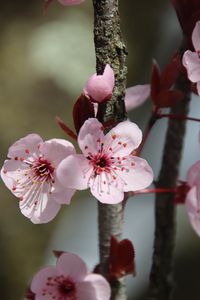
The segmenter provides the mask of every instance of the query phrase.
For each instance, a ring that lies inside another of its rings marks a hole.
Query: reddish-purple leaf
[[[25,294],[25,298],[29,300],[34,300],[35,299],[35,295],[31,290],[29,286]]]
[[[135,261],[134,263],[135,254],[133,246],[131,241],[127,239],[121,240],[123,241],[118,241],[115,236],[112,236],[111,239],[110,257],[109,272],[109,276],[111,280],[119,278],[128,274],[134,274],[135,272]]]
[[[182,67],[181,59],[180,54],[176,53],[169,63],[162,72],[160,76],[160,84],[161,90],[168,89],[170,89],[177,79],[181,71]]]
[[[67,135],[73,139],[77,140],[77,136],[67,125],[60,117],[59,118],[57,115],[55,119],[57,123],[60,127]]]
[[[64,252],[65,254],[65,251],[57,250],[53,250],[53,254],[54,254],[56,258],[59,258]]]
[[[153,62],[152,68],[151,83],[151,97],[152,99],[156,98],[160,90],[160,73],[158,65],[156,61],[154,59]]]
[[[186,196],[190,189],[189,184],[188,186],[187,182],[181,182],[180,180],[180,182],[176,189],[175,202],[177,204],[184,204],[186,199]]]
[[[158,107],[162,108],[167,107],[171,107],[175,105],[178,101],[182,100],[184,96],[182,92],[178,90],[163,90],[165,91],[161,91],[154,101],[155,105]]]
[[[95,117],[94,106],[92,102],[83,94],[81,94],[81,95],[77,100],[74,105],[73,109],[73,113],[74,125],[77,133],[79,133],[79,131],[82,126],[87,119]]]
[[[171,0],[171,2],[175,9],[181,26],[184,33],[187,37],[190,37],[193,29],[194,29],[195,24],[200,18],[200,1],[198,0]]]

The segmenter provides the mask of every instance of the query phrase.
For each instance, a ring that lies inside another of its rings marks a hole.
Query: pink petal
[[[89,164],[88,160],[82,155],[71,155],[62,161],[58,167],[57,172],[57,176],[60,182],[65,186],[73,189],[77,189],[82,190],[88,188],[88,182],[90,177],[93,170],[93,169]]]
[[[58,183],[56,179],[54,185],[55,188],[52,192],[51,196],[53,200],[60,204],[70,204],[72,196],[74,195],[75,191],[74,189],[70,189],[65,187],[59,182]]]
[[[182,62],[186,69],[187,69],[188,77],[191,81],[195,83],[199,81],[200,81],[200,59],[197,53],[196,52],[192,52],[189,50],[184,53]]]
[[[196,24],[192,34],[192,39],[193,45],[197,53],[198,50],[199,52],[200,50],[200,22],[199,20]]]
[[[33,154],[34,153],[38,153],[38,145],[42,142],[44,141],[42,139],[39,135],[35,134],[30,134],[25,137],[20,139],[16,142],[9,148],[8,155],[9,158],[22,157],[26,157],[29,153],[29,152]]]
[[[136,191],[147,187],[152,183],[153,179],[153,172],[147,161],[141,158],[134,156],[130,156],[124,161],[123,166],[125,167],[117,170],[116,171],[116,175],[119,176],[124,183],[124,187],[123,188],[124,192],[132,191]]]
[[[15,175],[15,173],[18,168],[20,164],[20,162],[11,160],[6,160],[1,170],[1,178],[6,186],[6,187],[12,191],[13,186],[15,182],[12,175],[13,173],[13,171]],[[11,163],[11,167],[10,165]]]
[[[57,263],[56,268],[57,269],[59,274],[62,274],[67,277],[67,276],[75,282],[78,282],[83,280],[88,273],[87,267],[85,263],[79,256],[72,253],[63,253],[58,259]]]
[[[199,97],[200,95],[200,81],[198,82],[197,83],[197,90]]]
[[[73,145],[69,142],[63,139],[52,139],[42,143],[39,148],[40,152],[44,155],[45,159],[46,159],[53,163],[54,167],[58,165],[60,162],[62,160],[68,156],[76,152]]]
[[[197,193],[196,195],[197,190],[196,187],[192,187],[194,188],[191,188],[187,195],[186,202],[186,208],[190,222],[192,226],[196,233],[200,236],[200,202],[197,198]]]
[[[150,96],[150,85],[148,84],[144,84],[146,85],[137,85],[126,89],[125,97],[124,102],[125,100],[125,106],[127,111],[129,111],[143,104]]]
[[[91,190],[92,195],[102,203],[112,204],[116,204],[121,202],[124,198],[124,192],[123,192],[121,183],[122,182],[113,180],[112,175],[105,172],[103,172],[99,175],[98,175],[89,181],[89,185]]]
[[[58,2],[65,6],[77,5],[85,1],[83,0],[58,0]]]
[[[110,131],[108,133],[105,137],[104,143],[104,147],[111,148],[113,149],[113,156],[126,156],[128,155],[139,146],[142,140],[142,133],[138,126],[136,124],[129,121],[125,121],[120,123]]]
[[[104,135],[102,129],[102,124],[95,118],[91,118],[86,121],[85,122],[81,128],[78,137],[78,143],[80,148],[85,156],[87,157],[89,152],[93,153],[97,153],[101,145],[101,144],[104,139]]]
[[[41,269],[34,277],[31,284],[31,288],[32,292],[38,294],[42,294],[42,290],[46,287],[47,279],[49,277],[54,277],[58,275],[57,272],[56,267],[48,267]],[[36,295],[36,299],[38,299],[37,297]]]
[[[111,98],[114,86],[115,80],[113,69],[107,64],[104,71],[103,75],[99,75],[95,74],[91,76],[87,82],[85,87],[84,89],[84,93],[91,98],[92,101],[100,103],[105,101]]]
[[[77,292],[78,300],[109,300],[111,296],[111,291],[110,287],[108,283],[103,276],[95,274],[90,274],[86,276],[84,281],[80,283],[77,283]]]
[[[27,166],[22,162],[17,160],[11,159],[10,160],[6,160],[4,163],[4,165],[1,171],[1,177],[8,189],[10,189],[12,193],[18,197],[19,197],[22,195],[23,191],[21,193],[13,188],[18,185],[17,181],[23,177],[22,173],[27,169]]]
[[[60,209],[60,204],[55,201],[46,193],[38,193],[38,189],[35,190],[37,191],[33,191],[31,196],[29,193],[29,197],[25,197],[25,199],[20,201],[19,203],[22,214],[28,218],[35,224],[40,224],[50,222],[57,214]]]
[[[192,187],[195,185],[199,185],[198,184],[200,181],[200,161],[197,161],[196,163],[192,165],[188,171],[187,176],[187,180],[188,184]]]

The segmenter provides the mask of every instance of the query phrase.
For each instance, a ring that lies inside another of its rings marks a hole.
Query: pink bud
[[[84,90],[85,95],[89,97],[91,101],[98,103],[100,103],[108,100],[111,99],[115,81],[114,73],[112,68],[111,68],[109,64],[107,64],[104,71],[103,75],[97,75],[96,73],[91,76],[87,82],[85,87]]]

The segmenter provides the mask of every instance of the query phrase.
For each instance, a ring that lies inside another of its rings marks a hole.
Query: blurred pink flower
[[[121,202],[124,197],[124,192],[140,190],[150,185],[153,179],[153,173],[151,168],[145,160],[131,154],[133,150],[137,148],[141,142],[142,138],[142,133],[136,124],[129,121],[125,121],[120,123],[105,135],[103,134],[102,125],[97,119],[93,118],[87,120],[81,128],[78,137],[78,144],[83,153],[82,155],[72,155],[62,161],[58,168],[58,179],[64,184],[66,183],[70,188],[83,189],[90,188],[92,193],[100,202],[105,203],[113,204]],[[73,173],[68,171],[73,169]]]
[[[70,300],[109,300],[111,292],[110,291],[110,287],[107,281],[100,275],[89,273],[85,264],[82,259],[78,256],[74,254],[70,253],[64,253],[58,258],[57,262],[56,267],[47,267],[39,271],[32,280],[31,287],[32,292],[35,293],[35,300],[67,299]]]
[[[194,164],[191,167],[188,172],[187,179],[188,184],[191,188],[188,193],[186,199],[186,207],[190,222],[192,226],[196,233],[200,236],[200,161],[199,161]]]
[[[146,84],[144,85],[137,85],[126,89],[125,96],[125,100],[124,98],[126,110],[129,111],[141,105],[150,97],[151,89],[150,84]]]
[[[91,76],[87,82],[84,88],[84,94],[89,97],[92,102],[100,103],[108,100],[112,97],[113,87],[114,89],[115,79],[113,69],[111,68],[109,64],[107,64],[105,68],[104,73],[101,75],[97,75],[96,73]]]
[[[74,194],[74,190],[65,187],[57,180],[57,167],[63,159],[75,152],[73,145],[69,142],[61,139],[52,139],[44,142],[38,134],[30,134],[19,140],[10,147],[8,153],[8,160],[5,161],[1,171],[1,176],[5,184],[12,192],[16,197],[20,198],[19,205],[22,213],[34,223],[46,223],[53,219],[60,209],[61,204],[69,204],[72,196]]]
[[[188,77],[192,82],[197,83],[197,89],[199,96],[200,94],[200,22],[199,20],[196,24],[192,34],[192,40],[195,51],[196,52],[193,52],[189,50],[186,51],[183,56],[183,64],[187,70]]]
[[[85,1],[86,0],[58,0],[58,2],[65,6],[77,5]]]

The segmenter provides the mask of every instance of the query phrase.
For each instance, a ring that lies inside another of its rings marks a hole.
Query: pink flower
[[[72,155],[62,161],[58,169],[58,177],[60,181],[67,184],[70,188],[83,189],[90,188],[92,193],[100,202],[105,203],[113,204],[121,202],[124,197],[124,192],[139,190],[145,188],[151,184],[153,177],[153,171],[145,160],[131,154],[134,149],[138,148],[142,138],[142,133],[136,124],[129,121],[122,122],[105,135],[103,134],[102,125],[97,119],[92,118],[87,120],[81,128],[78,137],[78,144],[83,153],[82,155]],[[73,169],[73,173],[68,172]]]
[[[8,154],[9,159],[4,162],[4,166],[1,170],[1,176],[5,184],[12,192],[16,197],[20,198],[19,205],[22,213],[34,223],[46,223],[53,219],[60,209],[61,204],[69,204],[72,196],[74,194],[74,190],[65,187],[57,180],[57,168],[62,160],[75,152],[72,144],[62,139],[52,139],[44,142],[38,134],[30,134],[14,143],[9,149]]]
[[[183,64],[187,70],[188,76],[188,77],[192,82],[197,83],[197,89],[199,96],[200,94],[200,22],[199,20],[196,24],[192,34],[192,40],[195,51],[196,52],[193,52],[189,50],[186,51],[183,56]]]
[[[81,4],[81,3],[85,1],[83,0],[58,0],[58,2],[65,6],[69,6]]]
[[[127,111],[129,111],[141,105],[150,97],[151,89],[150,85],[148,84],[144,84],[146,85],[137,85],[126,89],[125,97],[124,102],[125,100],[125,106]]]
[[[113,87],[114,89],[115,79],[113,69],[111,68],[109,64],[107,64],[104,71],[103,75],[99,75],[95,74],[92,75],[87,82],[85,87],[84,90],[85,95],[89,97],[92,102],[100,103],[108,100],[112,97]]]
[[[189,219],[192,226],[196,233],[200,236],[200,161],[198,161],[190,168],[188,172],[187,179],[188,184],[191,188],[188,193],[186,199],[186,207]]]
[[[70,253],[64,253],[58,258],[57,262],[56,267],[47,267],[39,271],[32,280],[31,287],[32,292],[35,293],[35,300],[55,300],[53,299],[62,300],[109,300],[111,292],[110,291],[110,287],[107,281],[100,275],[89,273],[85,264],[82,259],[78,256],[74,254]]]

